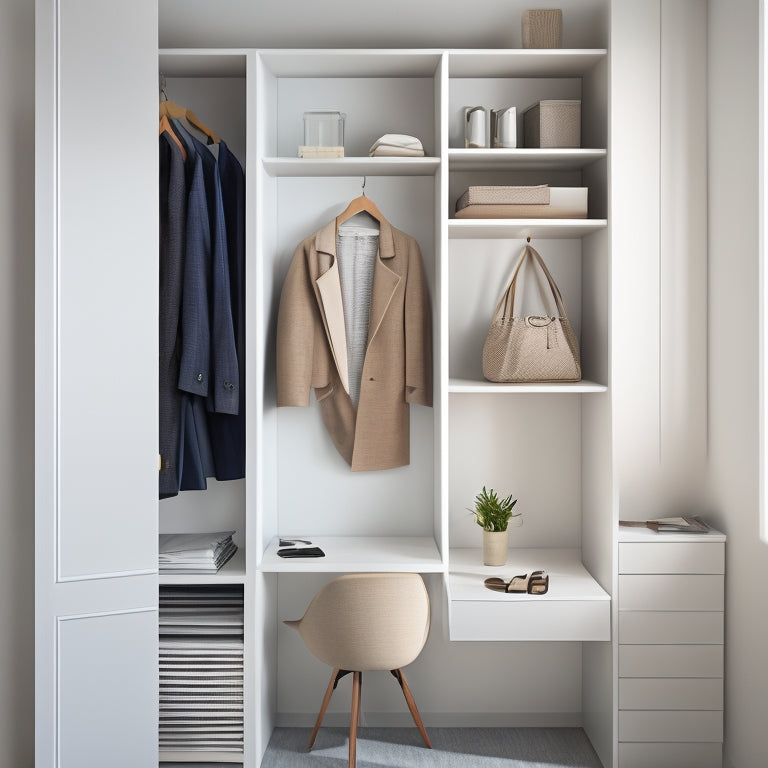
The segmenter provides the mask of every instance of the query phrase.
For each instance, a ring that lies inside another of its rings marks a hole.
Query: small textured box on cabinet
[[[562,47],[562,11],[558,9],[535,9],[524,11],[522,15],[522,48],[527,49],[537,49],[558,48]]]
[[[551,99],[540,101],[525,110],[523,118],[524,126],[524,147],[529,148],[579,148],[581,143],[581,100],[574,100]]]

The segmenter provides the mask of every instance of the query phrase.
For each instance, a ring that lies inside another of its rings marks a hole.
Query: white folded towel
[[[385,134],[376,141],[371,147],[369,151],[369,156],[424,156],[424,152],[422,144],[420,140],[413,136],[401,134]]]

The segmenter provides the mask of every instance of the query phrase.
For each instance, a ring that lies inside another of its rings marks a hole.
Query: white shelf
[[[297,57],[296,50],[260,50],[260,58],[270,72],[277,77],[325,78],[354,78],[433,77],[440,63],[442,56],[439,51],[429,50],[319,49],[301,50],[301,55]]]
[[[476,380],[456,378],[450,378],[448,392],[454,394],[530,394],[551,393],[555,394],[570,393],[580,394],[585,393],[599,393],[607,391],[607,386],[583,379],[579,382],[525,383],[497,383],[480,380]]]
[[[610,597],[582,565],[580,549],[510,549],[506,566],[495,567],[483,566],[480,548],[451,548],[450,553],[448,588],[450,640],[529,641],[595,641],[610,640]],[[545,570],[549,576],[549,591],[543,595],[495,592],[484,587],[484,580],[492,576],[510,580],[513,576],[529,573],[533,570]]]
[[[282,558],[277,555],[278,538],[271,539],[258,568],[264,572],[381,572],[386,571],[443,572],[445,567],[433,537],[341,537],[309,536],[313,544],[325,551],[325,558]]]
[[[577,170],[605,158],[607,154],[606,149],[537,149],[533,148],[487,149],[472,149],[456,148],[448,150],[449,167],[451,171],[502,171],[525,170]]]
[[[607,227],[607,219],[486,219],[463,220],[451,219],[448,223],[449,239],[509,239],[536,238],[571,239],[580,238]]]
[[[410,157],[406,158],[368,157],[325,158],[321,159],[290,157],[263,158],[263,167],[271,177],[309,177],[348,176],[368,175],[373,176],[433,176],[439,167],[441,159],[433,157]]]
[[[449,51],[449,78],[535,77],[576,77],[584,75],[606,56],[607,49],[552,49],[548,50],[528,49],[516,49],[512,50],[483,50]]]
[[[159,584],[164,585],[197,584],[239,584],[245,581],[245,549],[240,546],[230,560],[215,574],[175,574],[160,572],[159,577]]]

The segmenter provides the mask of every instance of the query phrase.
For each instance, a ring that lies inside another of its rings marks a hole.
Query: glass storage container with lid
[[[343,147],[344,141],[344,123],[346,115],[340,111],[328,110],[311,110],[305,112],[303,116],[304,124],[304,145],[310,147]]]

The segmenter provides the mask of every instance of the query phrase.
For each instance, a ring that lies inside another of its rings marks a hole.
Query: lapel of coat
[[[329,343],[338,372],[345,391],[349,394],[349,382],[346,331],[340,277],[336,255],[336,221],[332,220],[315,235],[315,247],[318,258],[317,267],[318,275],[315,280],[315,293]],[[382,219],[380,223],[379,250],[374,266],[374,275],[369,316],[369,327],[367,344],[369,345],[379,329],[400,280],[399,276],[385,265],[385,260],[392,258],[395,254],[392,228],[388,221]]]
[[[389,307],[395,291],[400,281],[400,277],[386,266],[386,260],[391,259],[395,254],[392,228],[388,221],[382,219],[380,223],[379,246],[379,252],[375,264],[373,285],[369,318],[368,347],[378,331],[384,316]]]
[[[346,334],[341,288],[336,252],[335,219],[318,232],[315,239],[315,246],[318,256],[318,276],[315,281],[317,299],[329,344],[343,387],[349,394],[349,382]]]

